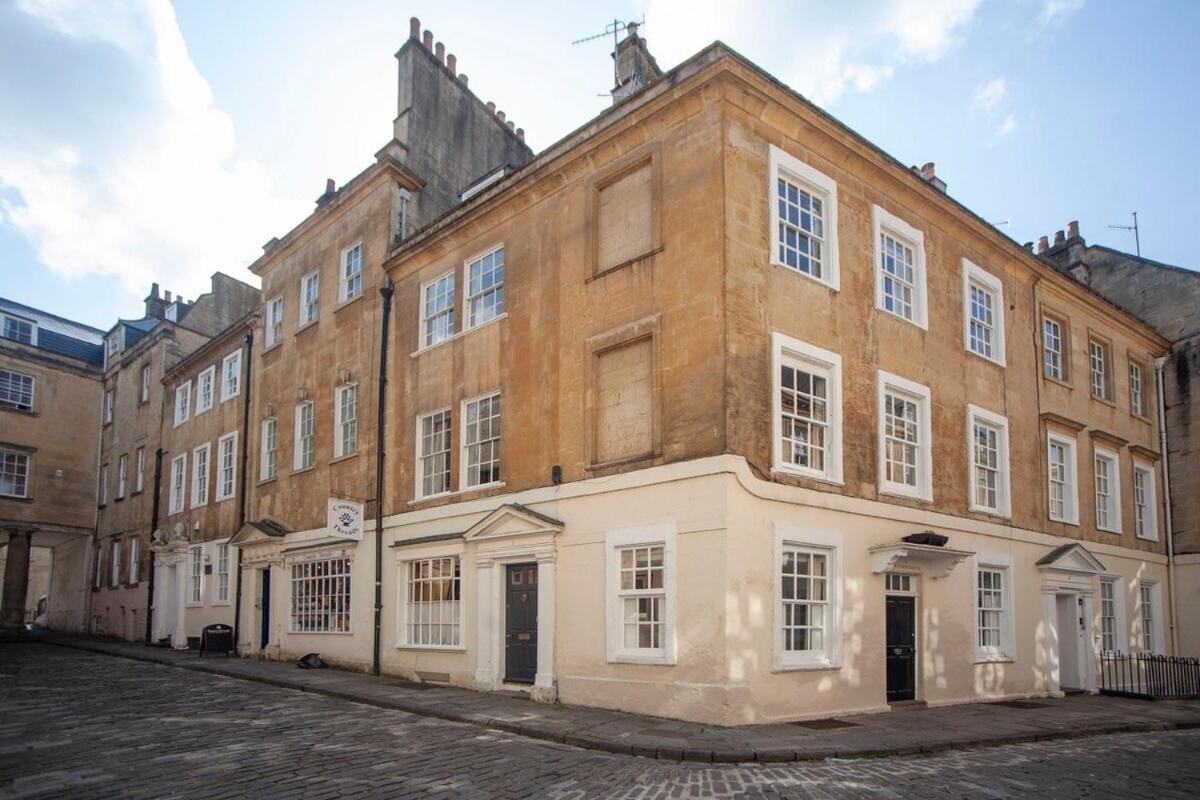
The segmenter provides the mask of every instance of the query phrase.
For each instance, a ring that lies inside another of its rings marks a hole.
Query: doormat
[[[1015,700],[990,703],[991,705],[1009,708],[1020,709],[1032,709],[1048,707],[1048,704],[1035,702]]]
[[[821,719],[800,721],[790,723],[796,726],[814,730],[828,730],[852,727],[858,727],[860,723],[855,723],[829,718],[825,719]]]

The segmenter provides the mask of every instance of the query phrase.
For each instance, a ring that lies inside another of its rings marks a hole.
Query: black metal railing
[[[1129,654],[1116,651],[1101,652],[1099,678],[1100,692],[1106,695],[1155,700],[1200,698],[1200,659],[1168,656],[1150,653]]]

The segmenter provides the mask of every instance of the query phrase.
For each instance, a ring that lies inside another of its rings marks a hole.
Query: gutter
[[[244,338],[243,409],[241,458],[239,480],[238,531],[245,525],[247,499],[246,495],[249,448],[248,434],[251,400],[251,381],[253,332],[249,331]],[[235,587],[234,619],[233,630],[233,644],[236,653],[239,640],[240,626],[240,613],[243,589],[242,576],[242,548],[238,547],[237,552],[237,571]]]
[[[380,363],[378,378],[378,396],[376,442],[375,540],[375,594],[372,674],[380,675],[382,594],[382,532],[384,485],[384,444],[389,328],[394,285],[390,278],[385,275],[384,284],[380,289],[382,308]]]
[[[155,452],[154,491],[152,502],[152,506],[150,526],[151,542],[155,531],[158,529],[160,506],[161,475],[164,451],[160,446]],[[145,637],[148,644],[152,644],[152,627],[154,608],[155,561],[155,551],[148,546],[149,556],[147,591],[147,609],[145,631]]]
[[[1171,509],[1171,498],[1169,458],[1165,413],[1164,382],[1163,372],[1167,357],[1162,355],[1154,360],[1158,413],[1158,423],[1160,450],[1162,454],[1162,468],[1163,482],[1162,503],[1164,515],[1168,565],[1168,593],[1170,640],[1172,654],[1179,654],[1178,645],[1176,583],[1174,574],[1175,566],[1175,558],[1173,542],[1173,523]]]

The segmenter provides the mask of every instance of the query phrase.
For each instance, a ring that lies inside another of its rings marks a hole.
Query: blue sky
[[[1132,234],[1107,228],[1139,211],[1144,256],[1200,269],[1193,233],[1200,215],[1199,107],[1194,82],[1200,74],[1200,3],[1127,3],[1105,0],[847,0],[839,3],[732,0],[618,0],[599,10],[593,4],[426,2],[339,2],[185,0],[176,3],[67,0],[0,0],[0,253],[0,294],[107,329],[117,315],[136,316],[150,280],[193,298],[217,269],[254,283],[246,268],[266,241],[285,232],[308,213],[328,176],[342,183],[364,168],[389,137],[395,110],[395,54],[414,14],[456,55],[475,92],[507,112],[538,151],[604,109],[612,75],[607,41],[573,46],[570,41],[601,30],[611,16],[646,19],[645,35],[661,66],[668,69],[718,37],[907,164],[935,161],[951,194],[1019,241],[1033,240],[1078,218],[1087,241],[1133,250]]]

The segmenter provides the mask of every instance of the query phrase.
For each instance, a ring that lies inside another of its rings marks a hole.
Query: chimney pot
[[[497,111],[496,116],[500,122],[504,122],[506,117],[505,113],[502,111]]]
[[[935,162],[927,162],[920,168],[920,173],[922,178],[928,181],[936,177]]]
[[[1064,232],[1063,230],[1059,230],[1055,232],[1054,241],[1054,245],[1056,246],[1063,243],[1065,239]]]
[[[420,21],[416,16],[410,18],[410,39],[420,39]]]
[[[1033,251],[1033,247],[1034,243],[1031,241],[1024,243],[1023,247],[1026,251],[1031,252]]]
[[[336,185],[335,180],[331,178],[327,178],[325,192],[326,195],[330,195],[336,193]]]
[[[164,301],[169,304],[172,298],[172,293],[169,291],[165,291],[164,296]]]
[[[460,74],[458,77],[464,87],[468,87],[469,81],[468,76],[465,74]]]
[[[507,127],[511,130],[515,130],[515,125],[513,121],[510,120],[506,122]]]
[[[1079,237],[1079,225],[1078,221],[1070,221],[1067,225],[1067,238],[1075,238]]]
[[[1039,238],[1037,244],[1037,254],[1040,255],[1044,254],[1049,248],[1048,237],[1044,235]]]
[[[436,43],[434,51],[435,52],[435,56],[440,63],[444,60],[445,48],[444,44],[440,41]]]
[[[151,295],[154,299],[158,299],[160,291],[160,285],[156,282],[152,282]]]
[[[433,34],[430,30],[425,30],[422,35],[422,42],[425,48],[432,51],[433,47]]]
[[[523,128],[516,128],[516,134],[519,140],[524,141],[525,137],[525,133]]]
[[[452,75],[456,75],[456,56],[453,54],[448,54],[446,57],[446,66],[450,71]]]
[[[486,107],[489,113],[496,114],[496,107],[494,102],[489,101],[486,103]]]

